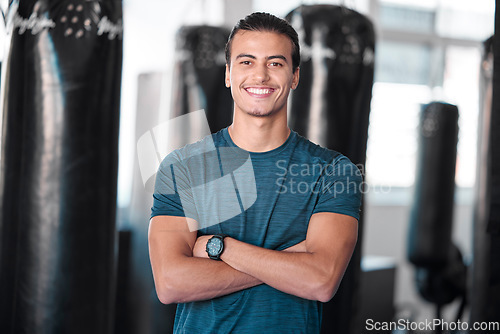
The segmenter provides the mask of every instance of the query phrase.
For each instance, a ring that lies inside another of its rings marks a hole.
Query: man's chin
[[[258,117],[267,117],[273,115],[275,112],[271,110],[272,111],[267,111],[255,110],[253,111],[248,111],[247,114],[251,116]]]

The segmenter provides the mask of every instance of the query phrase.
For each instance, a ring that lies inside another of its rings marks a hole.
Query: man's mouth
[[[245,89],[250,95],[262,97],[267,96],[274,92],[274,89],[270,88],[258,88],[248,87],[250,88],[245,88]]]

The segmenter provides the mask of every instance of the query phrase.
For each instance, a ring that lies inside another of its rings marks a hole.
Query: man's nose
[[[269,80],[269,74],[267,64],[263,64],[255,67],[254,75],[255,79],[259,82],[265,82]]]

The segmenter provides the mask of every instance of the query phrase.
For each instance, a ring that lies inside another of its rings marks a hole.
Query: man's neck
[[[229,128],[229,134],[234,143],[239,147],[247,151],[254,152],[266,152],[274,149],[282,145],[287,139],[290,133],[290,129],[287,127],[286,114],[282,117],[259,117],[251,116],[239,118],[235,116],[233,123]]]

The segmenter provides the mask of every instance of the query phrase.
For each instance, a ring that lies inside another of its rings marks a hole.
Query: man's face
[[[299,78],[299,69],[292,73],[292,43],[286,35],[270,32],[251,31],[239,30],[233,38],[231,46],[231,61],[230,66],[226,65],[226,86],[231,87],[231,91],[235,104],[235,113],[242,112],[254,116],[268,116],[282,112],[286,113],[287,101],[290,90],[297,86]]]

